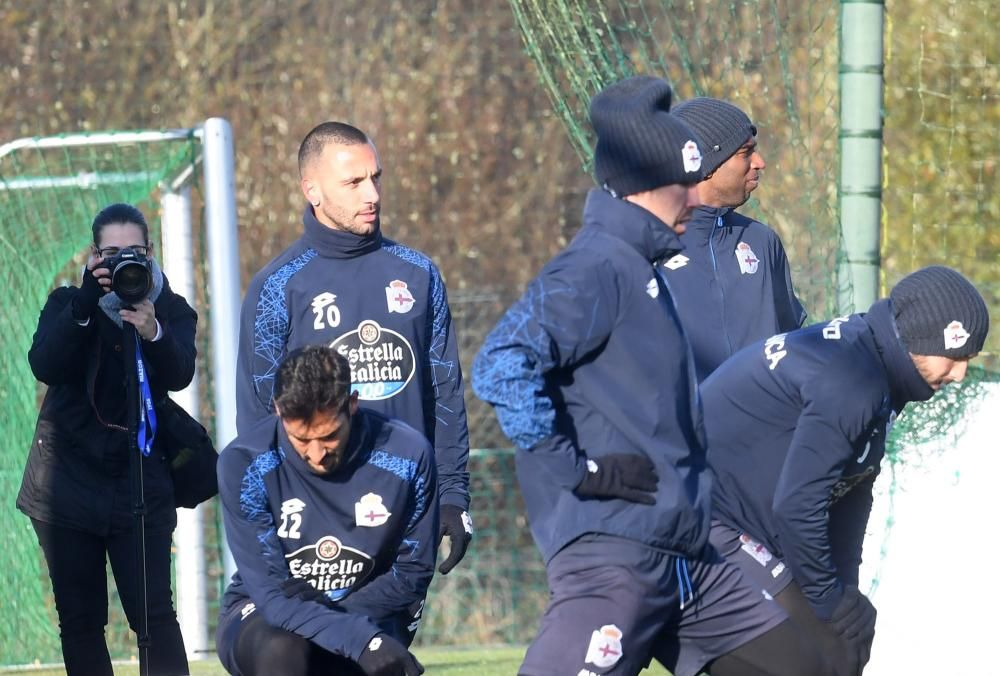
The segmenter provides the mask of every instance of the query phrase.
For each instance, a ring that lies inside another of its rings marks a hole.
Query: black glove
[[[438,539],[438,546],[445,535],[450,538],[450,552],[448,557],[439,567],[438,571],[442,574],[446,574],[460,562],[466,553],[473,534],[473,530],[471,518],[465,510],[455,505],[445,504],[440,507],[440,521]]]
[[[655,503],[655,497],[650,493],[656,493],[658,478],[653,464],[645,455],[628,453],[618,453],[587,460],[587,473],[576,488],[575,493],[581,496],[591,496],[603,498],[620,498],[633,502],[651,505]]]
[[[864,667],[869,661],[875,634],[874,617],[870,629],[863,632],[851,643],[852,647],[857,650],[858,667],[857,673],[860,675]]]
[[[847,643],[848,674],[859,674],[869,659],[874,636],[877,611],[869,600],[855,587],[846,587],[844,595],[834,612],[829,622],[833,629]]]
[[[873,630],[869,636],[862,636],[860,639],[861,643],[859,646],[859,674],[870,658],[871,649],[874,638],[874,632]]]
[[[857,587],[847,586],[840,602],[834,611],[830,621],[835,631],[847,641],[854,642],[869,635],[873,636],[877,613],[874,607],[864,594],[859,591]]]
[[[417,676],[424,673],[424,668],[415,657],[407,649],[404,645],[387,634],[380,633],[373,637],[362,653],[358,660],[358,664],[366,676]]]
[[[281,583],[280,588],[286,598],[296,598],[304,602],[315,602],[330,606],[334,603],[303,578],[291,577]]]
[[[71,312],[74,319],[81,322],[85,321],[91,317],[98,307],[99,302],[104,293],[103,289],[91,270],[85,268],[81,285],[71,304]]]

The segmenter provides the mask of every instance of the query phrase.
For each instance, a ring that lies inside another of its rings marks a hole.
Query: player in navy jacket
[[[700,157],[695,134],[668,113],[672,90],[660,78],[636,77],[614,84],[592,99],[591,116],[598,137],[595,171],[602,188],[589,193],[579,234],[542,271],[489,335],[473,365],[473,388],[478,396],[493,405],[504,431],[518,447],[515,464],[535,540],[546,562],[551,600],[519,672],[523,676],[558,674],[637,674],[654,656],[678,676],[691,676],[711,662],[713,675],[745,674],[750,667],[772,674],[819,673],[812,656],[799,652],[783,612],[744,582],[740,569],[719,560],[707,543],[711,494],[700,407],[690,351],[668,289],[657,272],[658,263],[683,249],[676,235],[697,199]],[[728,618],[735,613],[744,619],[734,625]]]
[[[352,670],[349,663],[356,663],[365,674],[416,674],[424,671],[406,649],[412,639],[434,570],[438,511],[433,451],[422,434],[399,421],[358,407],[358,394],[350,391],[350,366],[331,347],[313,346],[291,352],[277,371],[274,393],[278,416],[269,416],[242,434],[224,450],[219,459],[220,496],[226,533],[238,569],[223,598],[217,640],[219,656],[231,674],[320,674],[320,668]]]
[[[876,302],[867,313],[841,317],[750,345],[720,367],[702,386],[711,466],[715,473],[713,544],[772,594],[801,625],[811,628],[833,659],[847,658],[837,673],[856,674],[867,661],[874,632],[875,610],[858,589],[863,537],[872,504],[872,490],[884,453],[886,437],[896,415],[910,402],[927,400],[943,385],[963,379],[968,361],[982,349],[988,329],[988,312],[984,300],[966,279],[950,268],[929,267],[906,276],[893,290],[889,299]],[[847,642],[849,648],[837,650],[836,637]]]
[[[794,292],[789,265],[781,240],[770,227],[734,210],[748,200],[752,191],[757,188],[765,163],[757,147],[757,129],[742,110],[722,100],[701,97],[682,102],[671,111],[689,125],[704,142],[703,170],[706,177],[698,186],[701,205],[694,209],[681,239],[686,249],[663,262],[662,271],[674,297],[681,320],[692,347],[699,383],[740,348],[775,334],[800,328],[807,315]]]
[[[468,438],[462,374],[444,283],[436,266],[425,255],[382,237],[379,225],[381,165],[374,144],[359,129],[340,122],[326,122],[311,130],[298,150],[302,190],[309,203],[303,217],[304,231],[301,237],[260,271],[250,283],[242,306],[237,381],[237,430],[241,433],[272,412],[272,388],[277,365],[287,352],[306,345],[329,344],[350,361],[353,385],[363,406],[403,420],[424,434],[435,448],[442,510],[440,535],[451,537],[451,553],[440,569],[445,574],[463,557],[473,532],[469,513]]]

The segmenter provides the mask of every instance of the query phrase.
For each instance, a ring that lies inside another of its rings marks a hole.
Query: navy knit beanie
[[[610,85],[593,98],[590,105],[590,118],[597,137],[595,153],[595,175],[597,182],[616,196],[621,197],[672,184],[691,185],[702,180],[701,155],[697,136],[690,128],[669,112],[671,101],[671,88],[663,79],[638,75]]]
[[[732,156],[752,137],[756,136],[757,130],[747,115],[734,105],[719,99],[700,97],[679,103],[671,113],[686,122],[698,135],[702,142],[701,148],[703,156],[702,170],[706,178]]]
[[[890,294],[895,319],[901,339],[911,354],[961,358],[970,357],[980,352],[985,342],[989,328],[989,313],[984,299],[972,284],[956,270],[942,266],[930,266],[907,275],[892,290]]]

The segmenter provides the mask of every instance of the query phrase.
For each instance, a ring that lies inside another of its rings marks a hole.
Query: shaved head
[[[328,121],[317,126],[307,134],[300,146],[298,154],[298,165],[300,177],[303,176],[306,166],[321,156],[324,148],[329,144],[349,145],[368,144],[370,140],[365,133],[353,126],[342,122]]]

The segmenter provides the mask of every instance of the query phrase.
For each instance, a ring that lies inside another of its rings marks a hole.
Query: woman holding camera
[[[79,287],[62,287],[52,292],[43,308],[28,356],[35,377],[47,385],[16,506],[30,517],[48,566],[59,620],[61,644],[67,674],[109,675],[113,673],[104,633],[108,618],[106,557],[109,561],[131,630],[138,631],[143,611],[148,619],[149,648],[138,652],[148,663],[148,673],[160,675],[188,674],[188,666],[171,594],[171,537],[176,518],[169,464],[155,439],[147,457],[140,456],[145,511],[143,564],[139,560],[138,531],[132,505],[138,493],[130,477],[129,416],[137,419],[139,406],[127,406],[126,379],[136,372],[136,362],[127,363],[126,324],[135,327],[153,402],[188,385],[194,374],[196,314],[183,297],[173,293],[151,253],[147,223],[141,212],[128,204],[112,204],[97,214],[92,226],[94,246]],[[127,305],[112,288],[112,269],[125,270],[124,260],[146,266],[137,269],[146,297]],[[147,607],[143,608],[140,586],[140,564],[146,567]]]

